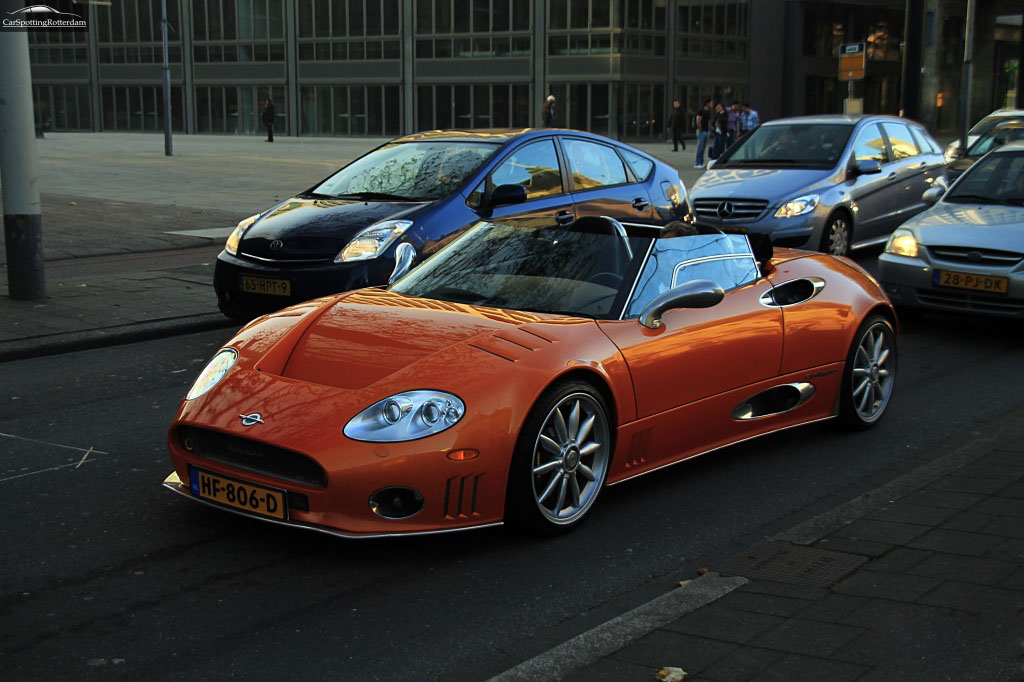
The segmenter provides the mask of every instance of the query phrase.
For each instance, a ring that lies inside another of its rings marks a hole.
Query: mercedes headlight
[[[239,222],[227,239],[225,246],[225,250],[232,255],[237,255],[238,247],[241,239],[247,229],[259,218],[259,213],[245,219]]]
[[[379,257],[387,247],[403,234],[414,224],[410,220],[387,220],[375,224],[359,232],[334,259],[335,263],[367,260]]]
[[[237,352],[229,347],[218,352],[202,371],[185,397],[186,400],[192,400],[205,394],[220,382],[237,361]]]
[[[918,256],[918,243],[913,235],[909,230],[903,229],[898,229],[893,232],[885,246],[885,252],[896,255],[914,258]]]
[[[819,200],[819,196],[815,194],[811,194],[795,198],[783,204],[775,213],[775,218],[786,218],[804,215],[811,212],[818,206]]]
[[[461,399],[450,393],[428,390],[416,390],[397,394],[373,404],[352,418],[344,427],[343,434],[354,440],[370,442],[398,442],[418,439],[444,431],[459,421],[465,413],[465,406]]]

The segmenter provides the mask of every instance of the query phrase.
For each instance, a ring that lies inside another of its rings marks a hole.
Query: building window
[[[300,87],[300,134],[314,136],[398,136],[401,132],[401,98],[399,85],[318,85]]]
[[[124,0],[107,5],[97,5],[97,42],[100,64],[158,64],[163,63],[161,13],[161,0]],[[178,0],[167,0],[168,34],[168,55],[170,64],[182,62],[181,47],[181,20]]]
[[[299,61],[333,61],[401,59],[401,8],[398,0],[299,0],[298,10],[299,16]]]
[[[720,0],[677,0],[676,8],[677,14],[676,57],[684,59],[747,61],[749,34],[749,0],[724,1]]]
[[[417,128],[421,130],[460,128],[512,128],[528,127],[530,119],[530,85],[525,84],[512,84],[423,85],[417,88],[416,116]]]
[[[415,7],[416,15],[416,58],[421,59],[484,58],[531,56],[530,20],[532,3],[525,0],[417,0]]]
[[[243,86],[196,86],[195,106],[196,130],[201,133],[260,134],[266,129],[261,118],[269,96],[275,104],[276,120],[274,130],[281,133],[287,130],[287,110],[284,86],[245,85]]]
[[[192,4],[194,46],[193,57],[196,63],[237,62],[281,62],[285,60],[284,17],[284,0],[191,0]]]
[[[159,85],[131,85],[129,86],[102,86],[101,93],[103,131],[153,132],[163,130],[163,88]],[[184,131],[183,118],[182,87],[171,87],[171,96],[172,130],[180,132]]]
[[[36,125],[47,131],[69,131],[92,130],[91,104],[88,86],[66,85],[33,85],[33,94],[35,121]]]

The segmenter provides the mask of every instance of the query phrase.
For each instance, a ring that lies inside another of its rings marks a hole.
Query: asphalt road
[[[0,666],[6,679],[142,677],[148,679],[474,679],[493,674],[674,586],[675,581],[759,538],[850,498],[932,458],[984,428],[984,423],[1024,403],[1024,325],[980,320],[930,316],[905,323],[901,340],[898,385],[888,416],[873,430],[853,435],[819,424],[748,442],[605,491],[588,523],[567,537],[543,541],[521,537],[501,529],[416,539],[346,541],[270,526],[191,503],[159,487],[170,468],[163,441],[174,410],[195,375],[230,332],[218,331],[0,365],[0,548]]]

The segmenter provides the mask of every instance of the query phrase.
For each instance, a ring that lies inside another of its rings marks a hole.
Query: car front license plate
[[[265,294],[279,296],[291,296],[291,284],[289,279],[278,279],[261,277],[249,275],[241,275],[242,290],[247,293]]]
[[[1006,277],[983,275],[941,270],[935,270],[933,276],[933,284],[940,286],[952,287],[996,294],[1007,294],[1009,281]]]
[[[190,487],[192,495],[222,505],[258,515],[282,520],[288,518],[287,495],[286,491],[274,489],[209,472],[195,467],[190,467]]]

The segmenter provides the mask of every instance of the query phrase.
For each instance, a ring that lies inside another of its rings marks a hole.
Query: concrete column
[[[3,187],[3,210],[9,293],[11,299],[42,300],[46,295],[36,144],[27,33],[23,31],[2,31],[0,35],[0,181]],[[14,3],[0,3],[3,10],[12,10]]]
[[[927,0],[924,8],[922,70],[920,82],[920,100],[918,120],[934,133],[939,125],[937,99],[940,90],[941,60],[941,33],[943,18],[943,2],[939,0]],[[949,97],[949,93],[943,93],[944,98]]]
[[[402,81],[403,103],[403,122],[402,129],[404,134],[414,133],[418,127],[415,115],[415,45],[414,41],[415,29],[415,21],[414,0],[402,0],[402,19],[401,23],[402,37]]]
[[[92,124],[92,131],[97,132],[102,131],[101,91],[99,85],[98,21],[97,6],[90,4],[87,8],[87,20],[88,24],[87,47],[89,74],[89,84]]]
[[[194,134],[196,130],[195,93],[193,67],[193,47],[192,40],[193,36],[192,17],[192,0],[179,0],[181,14],[180,21],[181,25],[177,28],[181,39],[182,61],[182,80],[184,108],[184,121],[185,133]]]
[[[678,12],[676,3],[668,2],[666,8],[667,14],[667,56],[668,60],[666,98],[665,106],[667,110],[660,113],[663,119],[667,123],[667,113],[672,110],[674,100],[679,97],[676,87],[676,74],[677,70],[676,47],[677,22]],[[683,102],[684,107],[689,108],[691,103]],[[666,126],[666,131],[671,137],[671,133]]]
[[[532,127],[541,127],[540,112],[541,103],[547,95],[546,77],[547,35],[547,0],[533,0],[533,72],[532,76],[533,92],[530,119]],[[558,102],[560,118],[564,121],[566,102]],[[529,0],[516,0],[525,2]]]
[[[923,0],[906,0],[904,31],[904,45],[901,84],[900,110],[905,117],[917,120],[919,115],[922,51],[922,40]]]
[[[299,97],[298,74],[298,59],[297,38],[298,34],[297,3],[293,1],[285,2],[286,10],[285,21],[286,51],[285,49],[286,69],[287,107],[288,125],[288,134],[294,136],[299,135]]]
[[[972,61],[971,94],[969,114],[969,127],[989,113],[993,108],[995,81],[995,50],[994,31],[998,8],[994,2],[976,2],[974,30],[974,48]]]

